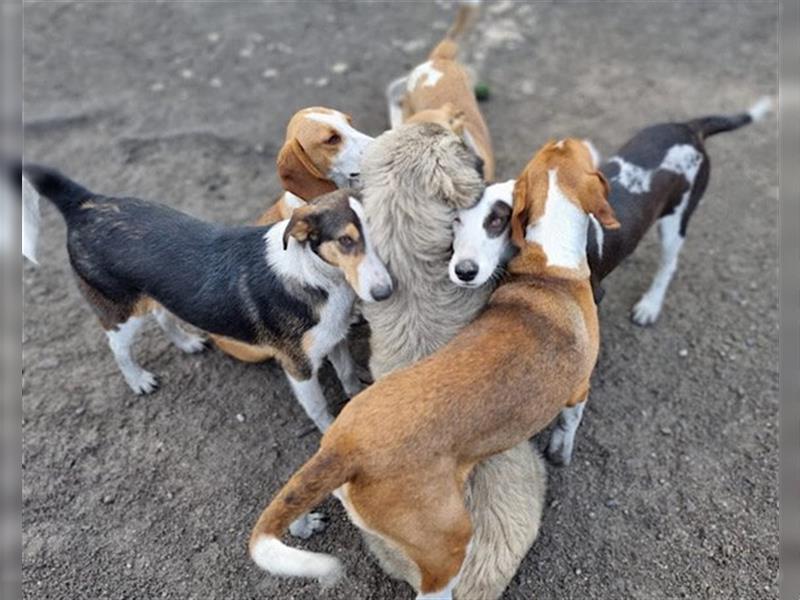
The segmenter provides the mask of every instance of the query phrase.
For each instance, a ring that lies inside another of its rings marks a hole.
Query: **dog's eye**
[[[326,144],[333,145],[339,144],[341,141],[341,136],[335,133],[329,137],[325,142]]]
[[[344,249],[348,250],[354,247],[355,241],[348,235],[344,235],[338,238],[339,243]]]

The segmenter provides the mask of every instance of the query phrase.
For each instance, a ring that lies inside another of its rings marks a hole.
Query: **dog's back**
[[[483,309],[493,288],[490,283],[477,289],[458,288],[449,281],[447,268],[452,249],[452,224],[456,208],[470,206],[478,199],[483,185],[477,167],[470,164],[468,154],[452,151],[457,137],[434,124],[404,125],[377,138],[365,157],[362,173],[364,180],[364,203],[377,251],[396,278],[395,295],[386,302],[363,307],[371,328],[371,368],[375,379],[420,360],[447,343]],[[538,533],[546,481],[545,465],[526,441],[475,466],[466,491],[474,529],[473,549],[468,555],[454,596],[461,600],[490,600],[500,596]],[[365,534],[366,541],[387,572],[414,585],[419,575],[412,563],[371,534]]]

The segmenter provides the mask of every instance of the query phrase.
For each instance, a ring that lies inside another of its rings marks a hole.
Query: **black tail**
[[[77,206],[80,201],[92,195],[90,191],[62,174],[56,170],[36,164],[25,164],[22,168],[22,173],[39,194],[49,199],[65,216],[69,214],[73,208]]]
[[[733,115],[718,115],[703,117],[691,121],[687,124],[693,129],[704,139],[715,134],[735,130],[763,118],[772,109],[772,102],[768,97],[764,97],[751,107],[748,111]]]

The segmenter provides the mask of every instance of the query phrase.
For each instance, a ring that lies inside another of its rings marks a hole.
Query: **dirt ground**
[[[629,322],[629,309],[648,284],[658,259],[655,234],[609,278],[601,311],[602,353],[572,466],[549,469],[550,485],[541,533],[504,598],[574,599],[773,598],[777,596],[777,223],[776,119],[709,141],[713,169],[709,188],[694,220],[659,324],[644,330]],[[71,277],[65,250],[65,228],[53,206],[44,205],[41,266],[24,268],[23,401],[23,586],[26,599],[99,598],[130,599],[413,598],[410,588],[384,576],[333,499],[321,507],[332,518],[328,531],[302,545],[341,556],[350,575],[339,587],[322,593],[314,582],[274,579],[259,571],[246,556],[246,540],[255,519],[273,493],[315,449],[319,440],[276,365],[244,366],[214,350],[201,355],[183,355],[152,327],[137,346],[141,363],[161,376],[162,388],[152,396],[136,398],[122,381],[101,331]],[[358,128],[377,136],[387,125],[383,85],[421,61],[452,19],[449,3],[30,3],[24,8],[25,157],[57,166],[97,191],[159,199],[204,218],[236,224],[253,218],[280,192],[273,165],[288,117],[298,108],[321,103],[348,111]],[[548,136],[589,135],[606,155],[646,123],[744,109],[762,94],[776,94],[777,4],[770,2],[565,2],[520,4],[488,2],[466,52],[493,94],[483,108],[494,139],[500,176],[513,177]],[[326,369],[326,388],[333,403],[344,402],[337,381]]]

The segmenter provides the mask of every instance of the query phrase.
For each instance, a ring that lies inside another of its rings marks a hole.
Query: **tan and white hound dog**
[[[586,399],[599,348],[599,329],[585,249],[590,214],[607,229],[620,227],[607,200],[608,186],[587,144],[574,138],[546,144],[530,161],[516,182],[511,220],[512,242],[521,250],[509,265],[509,277],[493,294],[484,312],[442,349],[410,367],[385,376],[348,403],[322,439],[319,451],[292,477],[258,519],[250,540],[250,555],[259,566],[275,574],[333,579],[340,574],[340,562],[334,557],[287,547],[279,540],[291,523],[333,492],[340,498],[353,522],[379,536],[407,555],[419,570],[418,598],[451,598],[472,536],[472,522],[465,506],[464,487],[474,465],[541,432],[564,408],[581,404]]]
[[[448,126],[447,122],[454,119],[463,123],[463,132],[457,130],[483,161],[483,172],[485,181],[494,181],[495,163],[489,131],[477,104],[470,75],[465,67],[457,61],[458,42],[474,20],[479,9],[480,1],[462,1],[454,23],[443,39],[431,52],[427,61],[414,68],[408,76],[396,80],[387,87],[391,128],[395,128],[402,123],[432,121]]]
[[[360,176],[360,163],[362,154],[373,138],[353,128],[351,116],[336,110],[323,107],[309,107],[296,112],[287,125],[285,141],[277,157],[278,176],[285,191],[277,201],[258,218],[255,225],[266,226],[290,218],[294,209],[319,196],[340,188],[358,185]],[[211,335],[211,339],[220,350],[240,360],[247,362],[260,362],[273,358],[274,354],[268,348],[252,346],[243,342]]]

